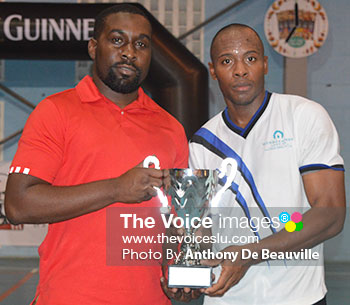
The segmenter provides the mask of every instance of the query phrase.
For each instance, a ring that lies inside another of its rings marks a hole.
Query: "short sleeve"
[[[34,110],[29,117],[25,125],[23,133],[18,144],[18,148],[10,168],[10,173],[19,173],[31,175],[51,183],[53,182],[62,163],[64,144],[64,121],[55,104],[47,98],[41,102]]]
[[[299,169],[302,174],[311,171],[323,169],[344,170],[344,163],[342,158],[340,155],[340,149],[339,138],[335,127],[331,119],[325,109],[319,104],[313,102],[309,102],[300,106],[298,110],[299,113],[297,121],[298,134],[300,150],[299,163]]]
[[[189,145],[189,167],[193,169],[204,168],[204,167],[201,163],[200,165],[200,160],[203,158],[200,158],[200,152],[202,149],[201,145],[198,144],[191,141]]]

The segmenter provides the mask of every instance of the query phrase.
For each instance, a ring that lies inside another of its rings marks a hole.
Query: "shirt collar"
[[[82,102],[85,103],[104,101],[109,101],[98,89],[90,76],[87,75],[80,81],[76,87],[77,92]],[[138,92],[138,98],[134,101],[125,107],[124,106],[124,110],[135,109],[139,109],[141,108],[156,112],[160,111],[161,107],[154,102],[144,91],[140,86]]]

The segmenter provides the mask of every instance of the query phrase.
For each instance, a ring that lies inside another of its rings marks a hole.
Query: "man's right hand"
[[[116,198],[118,202],[131,203],[137,203],[149,200],[153,197],[157,195],[157,191],[154,187],[160,187],[164,186],[164,181],[169,179],[169,170],[160,170],[149,168],[145,168],[135,167],[125,173],[119,177],[115,179],[116,183]]]

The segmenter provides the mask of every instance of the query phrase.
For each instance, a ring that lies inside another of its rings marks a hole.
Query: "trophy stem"
[[[191,229],[186,229],[184,237],[184,241],[181,245],[180,251],[178,259],[175,260],[175,265],[192,266],[196,266],[200,265],[200,260],[197,256],[196,253],[200,252],[200,246],[199,244],[195,242],[195,235],[194,228],[189,228]]]

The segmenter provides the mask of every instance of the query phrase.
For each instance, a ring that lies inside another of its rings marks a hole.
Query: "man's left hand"
[[[227,260],[222,259],[204,260],[201,261],[201,264],[214,267],[220,264],[222,269],[220,276],[217,282],[213,284],[213,286],[208,288],[204,290],[204,293],[212,297],[220,297],[224,295],[229,289],[238,283],[245,274],[250,267],[241,259],[241,249],[234,246],[230,246],[223,250],[225,252],[232,252],[239,251],[239,254],[234,262]]]

